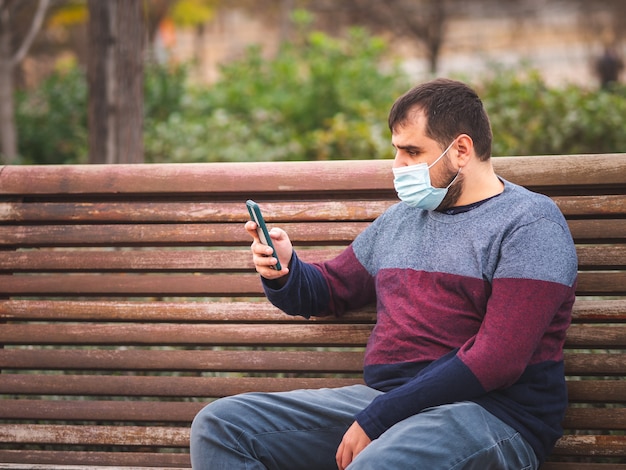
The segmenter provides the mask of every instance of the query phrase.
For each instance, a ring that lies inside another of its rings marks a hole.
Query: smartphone
[[[271,267],[278,271],[283,270],[270,237],[263,217],[260,209],[257,203],[251,200],[249,200],[245,203],[251,218],[257,225],[257,233],[261,242],[262,243],[269,246],[273,249],[273,256],[278,260],[277,264]]]

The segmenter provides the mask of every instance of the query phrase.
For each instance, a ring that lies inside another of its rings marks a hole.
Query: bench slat
[[[121,452],[113,453],[109,452],[81,451],[48,451],[26,450],[17,451],[0,449],[0,462],[21,462],[12,464],[6,464],[0,463],[0,469],[11,470],[105,470],[111,466],[119,470],[145,470],[146,466],[156,470],[186,470],[190,468],[190,464],[188,454],[178,453]],[[624,464],[588,463],[546,462],[540,470],[623,470]]]
[[[623,242],[626,241],[626,219],[595,219],[593,220],[568,220],[568,225],[573,237],[576,242],[593,243]]]
[[[195,415],[207,403],[197,402],[136,401],[126,401],[122,407],[118,401],[82,400],[40,400],[20,399],[5,403],[0,410],[0,419],[10,419],[58,421],[87,421],[118,422],[122,421],[133,422],[183,423],[189,426]]]
[[[351,311],[343,317],[313,317],[309,320],[296,316],[288,316],[265,300],[249,302],[240,301],[224,302],[215,301],[203,302],[123,301],[106,299],[106,301],[56,300],[0,300],[0,319],[11,320],[26,320],[97,321],[113,322],[122,321],[159,321],[183,323],[188,322],[237,322],[260,323],[308,322],[323,323],[374,323],[376,316],[373,304],[359,311]],[[619,309],[608,306],[602,310],[598,307],[589,310],[600,313],[607,310],[609,315]]]
[[[85,445],[119,445],[138,446],[187,447],[189,440],[189,429],[185,428],[149,426],[118,426],[44,425],[22,425],[0,424],[0,442],[14,443],[15,442],[31,444],[66,444],[70,445],[78,443]]]
[[[548,461],[541,466],[539,470],[624,470],[624,464],[599,463],[588,463],[578,462],[574,463],[568,462],[558,462]]]
[[[599,463],[563,462],[558,462],[548,461],[541,466],[539,470],[624,470],[624,464]]]
[[[105,301],[55,300],[0,300],[0,319],[9,320],[32,320],[101,321],[113,322],[120,321],[171,321],[175,322],[204,321],[283,322],[287,321],[318,322],[328,322],[373,323],[376,317],[374,306],[369,306],[359,311],[351,311],[342,318],[329,317],[305,319],[286,315],[265,300],[256,302],[233,301],[229,302],[179,302],[153,301],[149,302],[109,300]],[[588,300],[578,299],[574,305],[572,322],[577,323],[607,322],[611,323],[626,322],[626,300]]]
[[[568,455],[577,456],[597,456],[626,457],[626,436],[622,435],[564,435],[558,442],[554,450],[553,455],[558,456]]]
[[[626,381],[619,380],[569,380],[567,383],[569,401],[576,403],[619,403],[623,404],[626,393]]]
[[[6,324],[0,330],[0,344],[61,345],[65,344],[84,345],[167,345],[258,346],[364,346],[371,330],[371,325],[321,324],[317,323],[305,324],[276,324],[272,325],[252,324],[214,324],[210,325],[178,324],[173,323],[163,324],[86,324],[67,324],[61,328],[54,324]],[[599,332],[593,336],[603,334]]]
[[[325,324],[313,322],[309,324],[302,323],[265,325],[259,324],[177,324],[173,323],[161,324],[67,324],[61,328],[53,324],[6,324],[0,331],[0,344],[13,345],[27,344],[34,345],[60,345],[64,344],[87,345],[161,345],[266,346],[364,346],[371,330],[371,325]],[[626,348],[626,325],[572,325],[568,331],[566,346],[572,348]]]
[[[54,296],[72,296],[107,295],[120,296],[129,295],[133,297],[150,296],[158,297],[177,296],[263,296],[263,289],[258,275],[251,273],[229,274],[172,274],[162,275],[122,274],[88,274],[46,274],[30,276],[25,275],[21,276],[0,275],[0,295],[33,296],[47,295]],[[581,272],[578,279],[577,291],[579,295],[626,295],[626,271],[606,271],[604,272]]]
[[[188,445],[189,430],[186,428],[125,426],[121,427],[111,426],[40,425],[0,425],[0,441],[7,442],[16,442],[34,444],[74,444],[78,442],[84,445],[114,445],[147,446],[183,447]],[[591,435],[581,436],[567,435],[560,439],[554,450],[554,456],[572,455],[581,456],[595,456],[626,457],[626,436]]]
[[[242,228],[242,224],[185,224],[181,225],[165,224],[134,224],[130,225],[66,225],[0,226],[0,244],[21,247],[60,246],[158,246],[167,245],[180,246],[189,245],[204,246],[218,244],[235,245],[250,244],[251,239]]]
[[[543,158],[532,158],[516,157],[496,158],[492,159],[495,171],[505,178],[515,183],[535,189],[546,187],[556,187],[560,186],[579,187],[601,185],[623,187],[623,176],[626,172],[626,156],[622,154],[606,154],[581,157],[570,155],[556,155]]]
[[[197,413],[207,402],[128,401],[121,407],[119,401],[77,400],[29,400],[21,399],[6,403],[0,411],[0,419],[17,419],[59,421],[67,422],[95,420],[109,423],[122,421],[140,423],[179,423],[188,427]],[[626,408],[570,408],[566,413],[564,424],[568,429],[626,430]]]
[[[226,250],[222,251],[198,250],[189,251],[175,250],[161,250],[148,252],[137,250],[97,251],[88,250],[38,250],[34,251],[0,252],[0,271],[27,272],[119,272],[213,272],[244,271],[249,273],[254,270],[250,250]]]
[[[93,223],[132,223],[147,222],[153,223],[194,222],[244,222],[250,218],[242,202],[171,202],[162,201],[101,202],[0,202],[0,221],[49,223],[54,222],[68,222],[76,224]],[[265,217],[268,223],[293,222],[342,221],[372,221],[397,201],[393,200],[369,200],[347,199],[330,201],[284,202],[261,201]],[[581,216],[611,216],[626,215],[626,195],[591,195],[589,196],[554,196],[554,201],[566,217]]]
[[[618,300],[587,300],[577,299],[573,307],[572,318],[572,323],[587,322],[602,322],[613,323],[626,321],[626,299]]]
[[[95,202],[0,202],[0,221],[21,222],[35,222],[42,224],[53,222],[65,222],[75,224],[100,223],[189,223],[193,222],[230,223],[243,223],[250,218],[243,201],[235,202],[172,202],[160,201]],[[299,201],[287,202],[258,201],[262,206],[267,223],[292,222],[365,221],[372,221],[397,201],[389,200],[361,200],[352,198],[344,200]],[[602,204],[596,198],[590,197],[588,204]],[[607,201],[617,210],[620,201]],[[577,207],[575,200],[568,203],[572,207]]]
[[[555,196],[553,199],[561,211],[566,217],[581,216],[590,216],[594,217],[601,216],[612,217],[610,216],[626,215],[626,195],[595,195],[593,196]]]
[[[243,271],[249,273],[254,271],[250,248],[214,251],[210,250],[156,250],[152,251],[142,250],[75,250],[64,249],[0,252],[0,271],[25,272],[132,272],[220,272]],[[306,261],[316,261],[329,259],[340,253],[341,248],[330,249],[305,249],[297,251],[300,258]]]
[[[169,470],[187,470],[191,468],[189,456],[187,453],[157,452],[110,452],[73,450],[69,451],[49,450],[6,450],[0,449],[0,462],[17,462],[13,464],[0,464],[0,469],[13,470],[109,470],[111,465],[117,470],[146,470],[147,466],[154,470],[164,469]]]
[[[243,228],[243,224],[156,224],[108,225],[70,225],[0,226],[0,245],[16,247],[61,247],[76,246],[80,247],[99,246],[117,247],[130,246],[205,246],[212,245],[235,246],[250,245],[251,239]],[[320,222],[312,225],[298,224],[283,224],[282,226],[289,234],[294,243],[313,244],[349,244],[369,223],[367,222]]]
[[[0,275],[0,295],[33,296],[74,296],[105,295],[138,297],[147,296],[155,297],[178,296],[263,296],[263,291],[259,277],[255,274],[210,275],[174,274],[165,276],[151,275],[103,274],[79,274],[73,275],[52,274],[48,275],[20,276]]]
[[[362,378],[308,377],[244,377],[237,375],[229,377],[192,377],[170,376],[99,376],[48,374],[0,374],[0,393],[21,395],[90,396],[96,397],[107,396],[142,397],[194,397],[213,398],[254,391],[284,391],[303,388],[338,387],[363,383]]]
[[[254,270],[249,249],[234,249],[221,251],[201,250],[172,250],[156,249],[152,251],[140,250],[99,250],[95,249],[81,250],[57,249],[43,250],[11,251],[0,252],[0,271],[25,272],[162,272],[207,272],[242,271],[249,272]],[[577,252],[581,269],[619,269],[626,264],[626,246],[604,245],[577,245]],[[299,257],[305,261],[319,261],[329,259],[339,254],[343,247],[322,249],[303,249],[298,251]]]
[[[585,430],[589,429],[600,430],[626,430],[626,408],[574,408],[570,407],[567,412],[563,422],[563,426],[571,430]]]
[[[189,164],[172,166],[168,164],[106,165],[53,165],[34,167],[26,165],[5,166],[0,177],[0,195],[57,194],[154,194],[165,193],[169,194],[210,193],[215,195],[241,192],[241,188],[250,188],[251,196],[266,193],[311,192],[392,191],[392,159],[385,160],[290,162],[264,162]],[[533,188],[552,187],[591,187],[599,185],[620,187],[623,183],[623,175],[626,171],[626,154],[598,154],[581,156],[569,155],[557,155],[540,158],[519,157],[493,158],[493,164],[497,173],[515,183]]]
[[[10,370],[26,369],[45,370],[90,370],[177,371],[280,372],[310,372],[361,373],[363,365],[363,352],[337,351],[263,351],[246,350],[242,351],[226,350],[124,350],[68,349],[33,349],[29,350],[15,349],[2,349],[0,353],[0,368]]]
[[[248,350],[244,351],[224,350],[149,350],[46,349],[7,349],[0,350],[0,368],[8,370],[30,369],[37,370],[83,370],[96,371],[119,370],[144,371],[173,371],[270,372],[314,372],[357,373],[361,372],[363,360],[363,351],[262,351]],[[597,376],[626,375],[626,354],[597,353],[565,353],[566,374],[580,376]]]
[[[594,375],[626,375],[626,354],[621,353],[611,354],[596,352],[592,353],[572,353],[565,351],[565,362],[566,374],[571,375],[579,375],[583,376]]]
[[[347,192],[362,191],[369,193],[376,191],[392,192],[392,160],[378,160],[346,161],[337,160],[320,162],[259,162],[194,164],[176,165],[175,172],[171,164],[152,164],[91,166],[87,165],[49,165],[33,171],[29,165],[6,166],[1,175],[0,194],[39,195],[115,194],[121,192],[125,194],[207,194],[213,197],[232,194],[240,195],[243,188],[249,188],[250,198],[267,193]],[[593,159],[601,166],[605,157]]]
[[[567,332],[566,347],[573,348],[596,348],[600,349],[619,348],[626,348],[626,325],[613,325],[605,326],[601,325],[579,324],[570,326]]]
[[[0,393],[30,395],[107,396],[158,397],[218,397],[248,391],[282,391],[300,388],[314,388],[322,386],[340,386],[363,382],[359,378],[306,377],[242,377],[238,376],[222,377],[145,376],[96,376],[76,375],[2,374],[0,378]],[[594,381],[590,380],[570,380],[567,385],[572,401],[578,403],[623,403],[626,386],[623,381],[617,380]]]
[[[579,268],[588,270],[591,269],[623,269],[626,264],[626,246],[606,245],[591,246],[589,245],[579,245],[576,247],[578,258]]]
[[[13,470],[104,470],[111,465],[120,470],[145,470],[146,466],[158,470],[175,470],[190,469],[189,454],[176,453],[127,452],[65,451],[50,451],[26,450],[16,451],[0,449],[0,461],[11,462],[21,462],[13,464],[0,464],[0,469]],[[624,470],[624,464],[596,463],[588,463],[546,462],[540,470]]]
[[[604,272],[581,272],[578,277],[577,284],[577,295],[591,295],[596,296],[600,295],[615,296],[622,296],[626,295],[626,271],[608,271]]]
[[[133,246],[203,246],[219,244],[226,246],[248,246],[252,240],[243,229],[242,224],[183,224],[81,225],[72,225],[0,226],[0,246],[23,247],[56,247],[81,246],[91,247],[106,246],[114,247]],[[281,224],[282,228],[288,232],[294,244],[348,244],[361,232],[365,229],[369,222],[319,222],[311,225],[292,223]],[[626,241],[626,219],[598,219],[596,220],[569,220],[568,224],[575,240],[590,243],[603,241]]]

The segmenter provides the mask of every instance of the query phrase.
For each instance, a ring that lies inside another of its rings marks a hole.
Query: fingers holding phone
[[[267,279],[277,279],[284,276],[289,273],[287,266],[291,258],[293,250],[291,243],[287,234],[283,230],[276,228],[268,231],[259,207],[254,201],[249,200],[246,204],[252,220],[246,223],[245,228],[254,240],[251,247],[253,255],[253,261],[257,272]]]

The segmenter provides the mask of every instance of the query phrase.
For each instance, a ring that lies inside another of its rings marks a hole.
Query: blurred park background
[[[388,158],[392,156],[385,116],[394,99],[412,85],[438,75],[465,80],[478,90],[490,115],[494,131],[494,156],[626,152],[626,91],[623,61],[626,50],[626,0],[613,0],[0,0],[0,153],[4,164],[132,163],[352,159]]]

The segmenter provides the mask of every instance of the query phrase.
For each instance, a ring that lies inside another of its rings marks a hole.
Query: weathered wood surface
[[[45,468],[188,468],[188,427],[195,413],[211,399],[247,391],[269,391],[360,383],[364,344],[376,318],[373,305],[339,318],[306,319],[286,316],[263,299],[261,285],[250,260],[248,235],[242,229],[248,217],[244,203],[249,197],[259,201],[269,224],[287,229],[302,259],[309,261],[328,259],[338,254],[362,229],[395,202],[389,161],[229,164],[0,167],[0,375],[0,469]],[[564,213],[574,236],[579,259],[578,297],[566,343],[565,362],[571,404],[564,422],[568,433],[542,470],[625,470],[626,462],[626,154],[578,156],[518,157],[495,159],[494,166],[503,177],[551,196]]]
[[[391,160],[364,160],[357,161],[225,163],[173,165],[166,164],[114,165],[104,168],[93,165],[52,165],[43,167],[15,166],[0,167],[0,195],[83,194],[157,194],[161,193],[174,194],[225,195],[241,193],[241,188],[248,188],[250,194],[297,192],[352,192],[361,191],[368,193],[391,191]],[[623,154],[599,154],[573,158],[569,156],[525,157],[494,158],[494,168],[505,178],[522,185],[535,188],[547,187],[604,186],[623,186],[626,169],[626,159]]]

